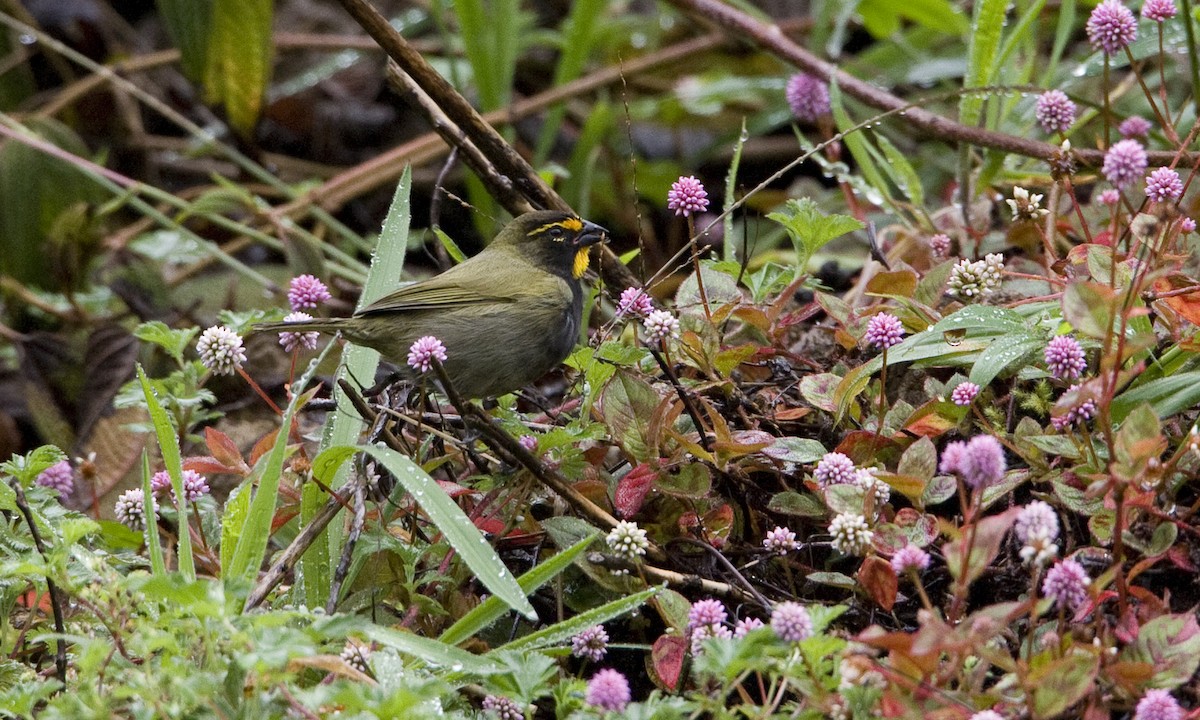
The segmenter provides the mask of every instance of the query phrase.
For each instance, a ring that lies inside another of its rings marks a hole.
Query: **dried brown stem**
[[[508,178],[517,192],[537,207],[568,210],[566,202],[546,184],[523,157],[496,132],[464,98],[435,70],[425,60],[376,9],[364,0],[338,0],[354,18],[380,45],[391,59],[395,61],[496,168],[502,177]],[[610,249],[600,246],[601,260],[599,266],[607,284],[618,289],[641,285]],[[503,199],[508,193],[501,193],[497,199]]]

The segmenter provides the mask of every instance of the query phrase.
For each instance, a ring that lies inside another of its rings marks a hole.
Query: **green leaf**
[[[797,254],[796,278],[803,274],[810,258],[828,242],[847,233],[862,229],[864,225],[853,217],[837,214],[826,215],[820,212],[815,202],[809,198],[789,199],[785,204],[785,211],[768,213],[767,217],[783,226],[791,239]]]
[[[0,465],[0,473],[14,477],[24,486],[28,486],[32,484],[40,473],[57,463],[66,459],[66,455],[57,447],[53,445],[43,445],[22,456],[14,456]]]
[[[466,256],[453,239],[439,227],[432,228],[436,237],[449,256],[450,256],[454,263],[462,263],[466,258]]]
[[[324,481],[331,481],[344,462],[358,452],[367,453],[380,462],[397,480],[424,511],[433,525],[440,531],[481,583],[510,607],[528,618],[536,620],[537,616],[526,595],[472,521],[425,470],[410,459],[387,447],[373,446],[335,446],[323,450],[313,461],[312,469],[314,476]]]
[[[1193,371],[1175,374],[1145,383],[1124,392],[1113,399],[1111,410],[1114,421],[1121,422],[1135,407],[1147,402],[1158,417],[1167,418],[1194,407],[1200,403],[1200,372]]]
[[[195,337],[199,332],[199,328],[194,326],[183,329],[172,329],[161,321],[151,321],[140,324],[134,331],[134,336],[143,341],[152,343],[161,347],[179,364],[183,364],[183,355]]]
[[[166,569],[163,557],[157,523],[153,522],[146,522],[144,529],[144,541],[149,551],[151,562],[152,574],[156,576],[162,576],[166,574]],[[143,498],[155,498],[151,482],[151,474],[148,453],[143,448],[142,457],[142,480]]]
[[[157,0],[156,5],[169,34],[181,54],[180,63],[186,77],[193,82],[201,82],[206,64],[209,40],[209,30],[212,20],[214,0]]]
[[[1149,403],[1142,403],[1128,414],[1115,436],[1115,461],[1114,472],[1127,481],[1133,481],[1144,472],[1147,463],[1152,459],[1158,459],[1167,447],[1167,441],[1162,433],[1160,419]]]
[[[306,387],[311,383],[321,363],[336,344],[330,342],[310,363],[303,375],[291,385],[292,396],[283,414],[279,430],[269,451],[257,462],[252,474],[242,482],[242,493],[249,493],[249,487],[256,487],[241,527],[222,527],[222,537],[231,537],[225,533],[232,532],[237,539],[229,564],[222,569],[227,597],[231,599],[236,596],[231,590],[253,581],[263,561],[271,533],[279,486],[288,444],[289,432]],[[173,477],[179,497],[183,497],[181,482]],[[223,519],[234,519],[228,512]]]
[[[922,479],[926,483],[934,477],[937,467],[937,451],[931,439],[927,437],[921,437],[902,453],[897,468],[897,474],[912,476]]]
[[[540,563],[517,580],[518,584],[525,595],[530,595],[549,581],[567,569],[592,543],[599,533],[595,531],[573,545],[558,553],[548,560]],[[446,643],[455,644],[462,642],[493,623],[509,610],[506,605],[498,596],[492,595],[457,621],[440,636],[439,640]]]
[[[237,545],[249,511],[252,487],[249,483],[242,483],[231,492],[224,506],[221,519],[222,530],[220,552],[221,568],[230,568],[234,551]]]
[[[1135,640],[1121,651],[1120,658],[1127,661],[1150,663],[1154,668],[1154,676],[1151,686],[1161,688],[1175,688],[1190,680],[1200,666],[1200,625],[1192,612],[1162,615],[1142,625]]]
[[[1015,372],[1025,365],[1027,359],[1045,346],[1045,339],[1040,335],[1027,332],[1016,332],[998,337],[981,352],[975,362],[970,373],[969,380],[982,388],[987,387],[995,377],[1006,371]]]
[[[802,493],[794,491],[784,491],[771,497],[767,506],[769,511],[786,515],[802,517],[824,517],[826,513],[826,508],[823,502],[815,496],[809,493]]]
[[[4,482],[0,482],[0,510],[12,512],[17,511],[16,494],[14,489]]]
[[[223,105],[231,125],[247,137],[254,127],[260,113],[271,73],[273,0],[213,0],[213,6],[203,82],[206,102]]]
[[[604,0],[576,0],[570,4],[570,11],[561,28],[562,35],[561,52],[552,83],[552,87],[559,87],[579,77],[603,27],[600,17],[607,4]],[[545,160],[559,131],[565,112],[565,105],[559,104],[547,113],[537,142],[536,164],[541,165]]]
[[[914,206],[922,206],[924,202],[923,188],[918,174],[906,155],[902,152],[883,134],[877,133],[875,137],[889,163],[884,166],[894,182]]]
[[[876,204],[894,204],[888,192],[888,185],[875,163],[866,136],[849,116],[843,103],[843,95],[835,79],[830,85],[831,110],[838,130],[844,134],[843,139],[873,195],[878,197],[868,196],[868,200]]]
[[[371,624],[367,624],[360,630],[367,638],[405,654],[419,659],[430,665],[474,676],[487,676],[503,671],[501,667],[484,656],[475,655],[450,644],[411,633]]]
[[[366,281],[356,309],[362,308],[391,291],[397,278],[402,274],[408,241],[411,218],[410,195],[412,178],[411,167],[406,166],[398,184],[381,230]],[[345,532],[341,525],[332,522],[316,539],[307,553],[301,558],[296,588],[297,598],[311,608],[324,607],[329,593],[333,569],[341,556]],[[362,421],[354,412],[337,410],[328,415],[323,428],[320,446],[321,450],[336,446],[352,445],[357,441]],[[357,345],[346,345],[334,380],[362,378],[374,378],[379,359],[378,351]],[[305,527],[320,510],[326,500],[323,491],[306,486],[301,499],[300,528]],[[330,391],[337,408],[348,408],[350,403],[336,382]],[[345,483],[349,467],[343,467],[329,486],[336,490]]]
[[[1063,315],[1079,333],[1102,341],[1112,329],[1115,315],[1116,296],[1112,289],[1098,282],[1084,281],[1076,281],[1069,284],[1063,292],[1062,303]]]
[[[778,437],[773,444],[760,452],[778,461],[796,464],[812,464],[821,459],[826,453],[824,446],[818,441],[811,438],[789,437]]]
[[[633,611],[658,594],[659,588],[650,588],[610,602],[579,614],[567,620],[521,637],[494,650],[489,655],[501,651],[533,649],[562,644],[583,630],[596,625],[604,623]]]
[[[187,497],[183,487],[181,454],[175,429],[153,390],[142,366],[138,364],[136,369],[160,449],[164,465],[170,477],[174,494],[178,498]],[[196,579],[193,554],[189,532],[178,532],[178,556],[179,568],[185,580],[192,581]],[[155,525],[148,516],[147,526]]]
[[[619,368],[601,394],[600,405],[601,414],[613,435],[613,439],[636,460],[643,461],[650,458],[652,440],[649,434],[649,423],[661,399],[650,385],[636,376]]]
[[[1009,0],[981,0],[974,4],[974,15],[972,19],[968,47],[968,65],[963,80],[964,89],[978,88],[991,84],[1000,69],[996,66]],[[967,92],[960,99],[959,120],[963,125],[974,126],[980,122],[985,97],[981,94]]]
[[[1075,648],[1062,657],[1041,665],[1035,662],[1028,678],[1028,686],[1032,688],[1032,713],[1034,718],[1050,718],[1057,717],[1083,698],[1093,689],[1099,667],[1099,656],[1089,648]]]
[[[57,291],[60,274],[47,260],[65,261],[64,250],[90,257],[82,242],[88,233],[55,233],[55,227],[60,217],[89,205],[99,204],[106,197],[100,185],[88,176],[85,171],[65,160],[53,157],[20,141],[7,141],[0,145],[0,275],[8,275],[31,287]],[[89,157],[89,149],[71,129],[55,120],[42,119],[29,121],[27,132],[76,156]],[[54,250],[54,255],[49,257],[56,239],[69,247]]]

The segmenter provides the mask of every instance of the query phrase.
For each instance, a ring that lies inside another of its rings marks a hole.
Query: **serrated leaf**
[[[828,242],[847,233],[862,229],[864,225],[854,218],[845,215],[821,213],[815,202],[809,198],[789,199],[785,204],[785,210],[769,213],[768,218],[782,225],[791,239],[797,254],[796,278],[804,272],[809,259]]]

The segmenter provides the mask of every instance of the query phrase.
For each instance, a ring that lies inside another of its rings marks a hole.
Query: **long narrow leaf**
[[[474,524],[426,471],[410,459],[389,448],[374,446],[335,446],[322,451],[313,461],[313,475],[323,480],[330,480],[351,456],[359,452],[365,452],[380,462],[396,479],[422,509],[483,585],[514,610],[531,619],[536,619],[537,615],[521,588]]]
[[[248,492],[248,486],[257,480],[257,486],[241,527],[236,529],[237,542],[229,566],[222,569],[227,589],[253,580],[262,562],[271,533],[272,521],[276,505],[278,489],[287,447],[290,428],[305,389],[316,374],[318,367],[335,344],[329,343],[310,364],[305,373],[291,386],[292,397],[282,416],[280,429],[270,450],[257,464],[254,473],[243,482],[242,493]],[[184,496],[180,487],[179,496]]]
[[[246,135],[253,129],[261,110],[271,72],[273,0],[214,0],[207,53],[204,86],[209,102],[223,102],[230,124]]]
[[[964,77],[964,89],[982,87],[990,83],[997,72],[996,64],[1009,0],[981,0],[975,4],[975,13],[971,24],[967,71]],[[960,102],[960,123],[971,126],[977,124],[981,116],[984,97],[975,93],[965,93]]]
[[[883,194],[883,200],[892,205],[889,187],[874,161],[868,147],[868,141],[862,131],[854,130],[856,124],[850,117],[843,104],[843,96],[837,83],[833,82],[830,87],[831,110],[838,129],[844,133],[843,140],[850,151],[862,174],[877,193]]]
[[[157,398],[141,365],[137,364],[136,369],[159,445],[165,467],[170,477],[176,498],[186,497],[183,487],[181,454],[176,433],[165,410]],[[189,531],[182,527],[178,535],[178,559],[180,571],[189,582],[195,580],[194,560]],[[153,519],[147,516],[147,525],[153,524]],[[186,515],[181,515],[181,526],[186,520]],[[152,496],[147,496],[147,507]]]
[[[439,639],[443,642],[457,644],[467,639],[490,625],[505,614],[509,609],[497,596],[493,595],[462,617],[443,633]],[[541,563],[523,575],[518,580],[518,584],[526,595],[531,594],[569,567],[579,555],[591,545],[597,533],[593,533],[545,562]]]
[[[166,572],[161,546],[157,523],[153,522],[151,517],[147,516],[144,529],[145,541],[150,555],[152,574],[159,577],[165,576]],[[147,452],[143,449],[142,456],[142,483],[144,498],[153,498],[154,496],[151,480],[150,464]],[[185,519],[185,515],[181,515],[181,522]],[[147,502],[143,507],[150,507]]]
[[[414,634],[372,624],[368,624],[360,630],[369,639],[435,666],[474,676],[485,676],[501,672],[503,668],[481,656],[470,653],[453,645]]]
[[[577,78],[583,69],[588,56],[593,49],[600,25],[599,19],[607,3],[603,0],[577,0],[571,4],[570,13],[562,24],[561,56],[555,70],[553,86],[560,86]],[[556,137],[565,113],[565,105],[559,104],[547,113],[538,141],[535,157],[538,165],[544,163]]]
[[[575,616],[567,620],[517,639],[492,651],[492,653],[509,650],[527,650],[565,643],[569,639],[583,630],[608,621],[633,611],[658,594],[659,588],[653,587],[629,596],[618,599]]]
[[[399,182],[381,230],[358,308],[364,307],[389,292],[402,274],[411,220],[410,196],[411,184],[411,167],[406,167]],[[344,531],[341,525],[332,522],[317,538],[312,546],[301,559],[297,584],[298,601],[303,601],[309,608],[324,607],[330,590],[332,570],[341,554],[344,540]],[[370,348],[346,345],[335,379],[368,382],[374,378],[380,355]],[[351,412],[338,410],[329,414],[322,432],[321,449],[337,446],[354,445],[362,428],[362,419]],[[306,486],[301,499],[301,528],[307,525],[326,502],[326,497],[319,488]],[[335,382],[331,394],[338,408],[349,407],[344,394]],[[338,472],[331,485],[335,490],[344,484],[348,467]]]

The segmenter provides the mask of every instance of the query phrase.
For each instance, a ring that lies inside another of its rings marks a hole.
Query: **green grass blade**
[[[733,154],[726,177],[724,203],[725,216],[723,223],[724,260],[737,262],[738,257],[734,227],[734,215],[731,209],[736,201],[736,189],[737,175],[743,148],[748,137],[745,117],[743,117],[740,133],[734,147]]]
[[[280,429],[270,450],[257,464],[254,473],[243,482],[241,493],[249,492],[248,485],[258,482],[241,527],[233,528],[237,541],[228,567],[222,568],[227,592],[244,581],[252,581],[262,563],[270,536],[280,480],[289,438],[289,431],[305,389],[316,375],[318,367],[336,343],[329,343],[309,365],[304,374],[291,387],[292,397],[282,416]]]
[[[558,87],[579,77],[594,46],[600,25],[600,17],[607,3],[603,0],[577,0],[571,4],[571,12],[561,26],[561,53],[553,80],[553,86]],[[559,104],[547,113],[536,147],[535,166],[544,163],[556,137],[565,113],[565,105]]]
[[[145,541],[150,557],[152,574],[160,577],[165,575],[166,571],[157,524],[148,517],[144,529]],[[153,498],[154,494],[151,483],[151,474],[148,453],[143,449],[142,458],[142,486],[145,498]],[[186,517],[186,512],[181,518],[181,523]]]
[[[506,613],[509,609],[498,597],[492,596],[466,614],[445,631],[439,638],[443,643],[456,644],[462,642],[490,625]],[[569,567],[580,554],[590,546],[598,533],[593,533],[545,562],[541,563],[523,575],[518,580],[518,584],[526,595],[531,594]]]
[[[522,637],[495,649],[491,652],[532,649],[565,643],[573,636],[585,629],[608,621],[633,611],[658,594],[659,588],[653,587],[629,596],[623,597],[596,608],[586,611],[567,620]]]
[[[175,497],[180,498],[186,497],[183,487],[181,454],[176,433],[165,410],[157,398],[141,365],[137,364],[136,369],[159,445],[165,468],[170,476]],[[181,527],[178,537],[178,556],[179,568],[186,580],[191,581],[195,580],[194,560],[190,537],[190,533]],[[181,514],[181,525],[186,521],[186,514]],[[152,519],[147,516],[147,525],[152,525]]]
[[[510,607],[528,618],[536,620],[537,616],[525,593],[471,520],[426,471],[410,459],[389,448],[373,446],[335,446],[323,450],[313,461],[313,475],[326,481],[331,479],[350,457],[359,452],[365,452],[379,461],[407,491],[483,585]]]
[[[971,25],[967,70],[964,76],[964,89],[982,87],[991,83],[998,71],[997,60],[1009,0],[981,0],[975,4],[975,12]],[[979,94],[969,93],[961,97],[959,111],[961,124],[975,126],[980,120],[985,98]]]
[[[472,676],[484,676],[501,672],[502,668],[483,657],[471,653],[450,644],[411,633],[367,623],[360,631],[368,638],[383,645],[394,649],[403,654],[417,658],[431,665]]]
[[[888,185],[873,158],[865,134],[857,130],[853,130],[858,124],[851,119],[844,106],[843,96],[837,83],[833,81],[830,85],[831,110],[837,127],[843,134],[843,140],[859,167],[861,173],[870,185],[889,206],[893,204]]]
[[[411,167],[406,167],[401,177],[379,235],[371,266],[358,305],[359,310],[389,292],[402,274],[411,221],[410,193],[412,180]],[[309,551],[300,559],[296,587],[304,602],[309,608],[324,607],[329,593],[333,568],[341,555],[344,539],[344,529],[337,523],[331,523],[318,537]],[[346,345],[335,379],[346,379],[353,383],[372,383],[379,360],[379,353],[369,348]],[[329,415],[323,429],[320,449],[355,444],[362,429],[362,419],[353,413],[338,409]],[[301,499],[301,528],[308,524],[328,499],[319,488],[306,486]],[[350,405],[335,382],[330,392],[339,409]],[[330,485],[336,490],[344,484],[348,468],[342,468]]]
[[[211,21],[204,79],[204,88],[208,102],[223,102],[229,122],[245,136],[253,130],[262,108],[272,69],[271,58],[273,46],[272,23],[274,0],[215,0]]]

